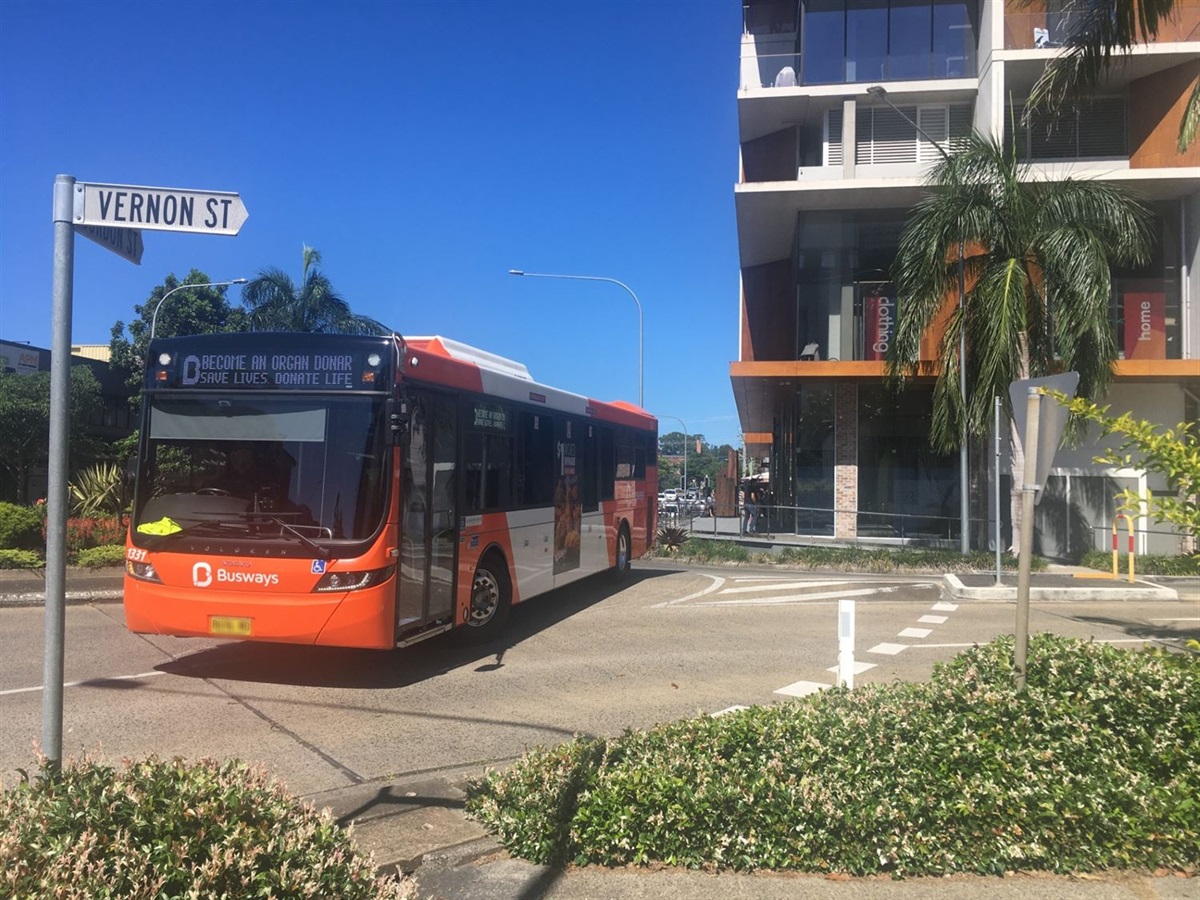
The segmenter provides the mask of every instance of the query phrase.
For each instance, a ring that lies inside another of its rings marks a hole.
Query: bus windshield
[[[210,542],[217,536],[239,541],[288,541],[315,550],[330,542],[362,542],[372,537],[382,525],[387,495],[385,432],[382,400],[376,396],[301,397],[276,394],[266,395],[240,393],[227,395],[147,395],[145,456],[141,461],[132,525],[135,542],[141,543],[195,536]]]

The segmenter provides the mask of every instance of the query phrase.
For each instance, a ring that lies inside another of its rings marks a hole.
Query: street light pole
[[[534,273],[515,269],[510,269],[508,274],[518,276],[577,280],[597,281],[615,284],[627,291],[634,301],[637,307],[638,316],[639,354],[639,381],[638,404],[644,408],[643,387],[643,363],[644,359],[643,344],[643,315],[641,303],[637,296],[629,286],[618,280],[610,277],[563,274]]]
[[[969,518],[968,450],[968,417],[967,412],[965,322],[965,286],[964,263],[965,254],[964,239],[960,219],[957,274],[958,278],[959,340],[959,381],[962,421],[960,449],[960,550],[963,555],[970,551]],[[883,102],[906,121],[921,135],[935,147],[948,165],[951,161],[950,157],[938,142],[932,138],[914,121],[898,108],[888,99],[886,89],[879,84],[866,89],[868,93]]]
[[[156,328],[156,322],[158,313],[160,308],[166,299],[176,292],[188,288],[192,288],[215,287],[236,284],[245,284],[249,280],[245,278],[240,278],[227,281],[196,283],[181,284],[165,293],[160,299],[156,305],[153,312],[150,339],[154,339]]]

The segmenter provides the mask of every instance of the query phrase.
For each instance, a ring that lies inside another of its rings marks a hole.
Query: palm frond
[[[1063,19],[1072,21],[1072,27],[1065,38],[1067,45],[1064,52],[1049,62],[1046,69],[1031,89],[1025,115],[1028,123],[1030,114],[1036,111],[1057,112],[1073,100],[1095,89],[1115,56],[1127,55],[1134,45],[1154,41],[1161,24],[1173,15],[1178,0],[1116,0],[1100,3],[1089,0],[1067,0],[1061,11]]]
[[[1197,131],[1200,127],[1200,79],[1197,79],[1184,112],[1181,122],[1177,145],[1177,152],[1182,154],[1187,151],[1196,138]]]

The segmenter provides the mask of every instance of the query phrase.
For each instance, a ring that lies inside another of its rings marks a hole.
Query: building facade
[[[1021,126],[1024,99],[1074,24],[1056,0],[1023,4],[1013,0],[745,0],[738,91],[740,170],[735,192],[740,271],[739,358],[729,368],[748,456],[768,468],[777,529],[839,539],[921,540],[959,546],[961,531],[960,455],[936,455],[929,446],[933,377],[919,379],[897,396],[884,383],[884,359],[895,322],[895,294],[888,278],[906,216],[925,191],[924,177],[956,137],[974,130],[1016,143],[1037,179],[1093,177],[1135,189],[1153,209],[1158,241],[1149,266],[1114,273],[1111,316],[1121,354],[1106,404],[1168,426],[1197,417],[1200,380],[1200,140],[1184,155],[1175,146],[1182,110],[1200,74],[1200,0],[1179,0],[1177,14],[1153,44],[1138,47],[1079,112],[1061,116],[1054,129]],[[1067,559],[1090,547],[1108,548],[1115,496],[1121,487],[1160,488],[1140,470],[1106,470],[1092,461],[1100,448],[1095,441],[1059,453],[1037,515],[1038,551]],[[998,473],[992,443],[971,445],[968,488],[970,546],[992,547],[996,518],[1008,546],[1008,448],[1002,448]],[[1139,552],[1178,553],[1181,539],[1163,526],[1141,520]],[[867,90],[879,84],[902,116]],[[930,334],[923,355],[935,361],[938,334]],[[992,487],[998,477],[1003,487],[998,517]]]

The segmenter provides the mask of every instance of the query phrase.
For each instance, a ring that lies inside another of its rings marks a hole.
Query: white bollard
[[[851,690],[854,686],[854,641],[855,619],[855,601],[848,599],[840,599],[838,607],[838,685],[844,685]]]

